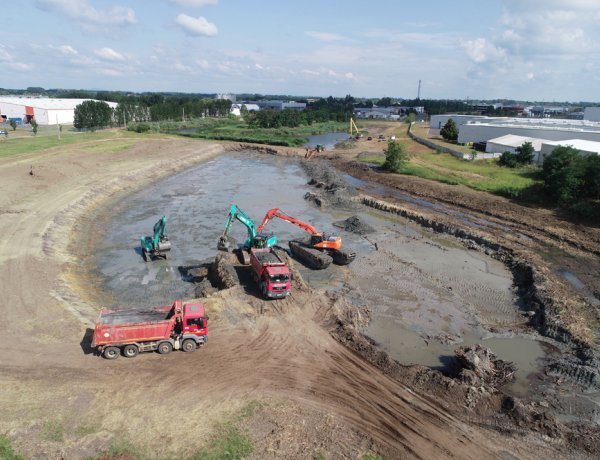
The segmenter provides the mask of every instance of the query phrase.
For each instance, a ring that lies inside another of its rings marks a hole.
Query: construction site
[[[0,325],[0,429],[18,453],[30,459],[243,458],[395,459],[400,458],[598,458],[600,442],[600,362],[598,330],[600,295],[600,229],[566,221],[545,208],[529,208],[496,195],[407,175],[391,174],[357,159],[362,155],[380,155],[388,138],[411,142],[400,122],[373,121],[361,127],[361,135],[330,148],[276,147],[119,132],[113,137],[0,158],[0,288],[5,294]],[[240,450],[223,456],[213,450],[225,439]]]

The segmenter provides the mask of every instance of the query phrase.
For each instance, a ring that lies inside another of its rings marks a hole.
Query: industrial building
[[[600,142],[589,141],[578,139],[568,139],[570,140],[554,141],[546,141],[542,144],[539,156],[539,162],[542,163],[544,158],[551,154],[554,149],[558,146],[569,146],[579,151],[583,155],[600,155]]]
[[[10,120],[14,120],[19,124],[30,123],[33,118],[40,125],[74,124],[74,111],[76,106],[90,99],[58,99],[38,97],[12,96],[0,96],[0,116],[5,123]],[[111,102],[105,102],[112,108],[116,108],[118,104]]]
[[[448,114],[432,116],[430,122],[430,135],[437,135],[448,119],[453,118],[459,129],[458,143],[477,142],[486,142],[492,139],[508,135],[513,135],[530,138],[546,139],[553,141],[562,141],[576,138],[589,141],[600,142],[600,122],[584,120],[560,119],[542,119],[524,118],[492,117]]]
[[[544,161],[540,157],[540,153],[542,149],[542,145],[545,143],[553,142],[546,139],[533,138],[509,134],[498,138],[488,140],[486,144],[486,153],[498,154],[497,156],[505,152],[516,153],[516,149],[525,143],[530,142],[534,149],[535,154],[534,161],[539,162]]]
[[[600,122],[600,107],[586,107],[584,113],[584,120]]]
[[[257,101],[256,104],[262,109],[268,109],[280,111],[287,109],[290,109],[302,111],[306,109],[306,103],[302,103],[293,101],[270,100],[268,101]]]

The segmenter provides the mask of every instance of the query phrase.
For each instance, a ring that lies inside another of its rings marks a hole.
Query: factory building
[[[580,139],[568,139],[570,140],[554,141],[546,141],[542,144],[539,156],[539,162],[542,163],[544,158],[551,154],[554,149],[558,146],[569,146],[579,151],[583,155],[600,155],[600,142],[589,141]]]
[[[73,124],[75,107],[83,102],[92,99],[59,99],[35,97],[5,96],[0,96],[0,118],[5,122],[14,120],[19,124],[30,123],[33,118],[40,125]],[[116,108],[118,104],[111,102],[105,102],[112,108]]]
[[[600,122],[600,107],[586,107],[584,113],[584,120]]]
[[[534,161],[537,162],[541,162],[540,152],[541,152],[543,144],[550,141],[546,139],[532,138],[509,134],[498,138],[487,140],[485,152],[488,153],[501,154],[505,152],[509,152],[515,154],[517,148],[522,146],[525,142],[530,142],[534,149],[535,154]]]
[[[524,137],[545,139],[553,141],[561,141],[576,138],[589,141],[600,142],[600,122],[594,122],[582,120],[552,119],[531,119],[505,118],[490,120],[486,122],[476,121],[459,126],[458,143],[477,142],[487,142],[488,140],[511,134]]]

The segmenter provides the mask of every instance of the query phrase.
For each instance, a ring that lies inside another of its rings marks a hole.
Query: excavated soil
[[[587,425],[564,425],[545,413],[544,406],[505,397],[488,382],[473,385],[421,366],[404,366],[393,360],[360,331],[368,321],[368,310],[357,308],[342,295],[310,288],[293,261],[294,295],[273,303],[261,300],[244,286],[243,276],[218,286],[230,288],[208,292],[204,301],[212,323],[209,343],[196,353],[144,354],[133,360],[106,361],[94,355],[89,346],[90,326],[106,299],[99,279],[82,269],[90,255],[108,245],[97,232],[98,207],[112,206],[117,197],[224,152],[221,144],[168,140],[139,141],[130,149],[106,155],[95,155],[77,148],[45,151],[0,161],[0,233],[0,288],[6,295],[0,327],[0,358],[3,371],[0,377],[0,432],[10,439],[15,449],[30,458],[90,458],[126,442],[144,458],[189,457],[221,432],[224,424],[236,422],[255,444],[254,458],[310,458],[324,454],[328,458],[358,458],[369,453],[391,458],[523,458],[596,457],[599,435]],[[533,318],[548,331],[559,306],[561,291],[536,280],[540,272],[547,277],[547,265],[535,264],[543,258],[524,243],[516,249],[518,237],[513,235],[498,248],[524,277],[523,286],[538,301]],[[590,261],[598,241],[592,228],[571,234],[567,225],[527,226],[515,209],[506,216],[507,224],[538,244],[560,242],[568,256]],[[363,197],[340,189],[330,178],[320,178],[326,187],[315,187],[315,196],[329,195],[328,202],[351,210],[363,205]],[[198,264],[188,276],[201,280],[212,275],[211,288],[238,272],[234,259],[214,265]],[[577,359],[595,364],[583,330],[581,338],[562,321],[551,326],[581,351]],[[342,161],[337,166],[370,181],[381,177]],[[449,217],[429,220],[469,233]],[[482,251],[501,243],[483,238],[473,241]],[[573,265],[573,273],[588,286],[589,279]],[[494,219],[502,221],[500,205],[491,207]],[[30,165],[35,165],[36,177],[28,176]],[[532,260],[519,258],[529,250]],[[297,152],[281,149],[289,156]]]

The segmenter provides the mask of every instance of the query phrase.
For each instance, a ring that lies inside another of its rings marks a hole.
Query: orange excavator
[[[341,265],[346,265],[352,262],[355,258],[356,254],[351,251],[346,251],[342,250],[342,241],[341,237],[332,235],[327,235],[316,230],[316,228],[309,224],[284,213],[277,208],[269,209],[257,230],[259,233],[263,231],[268,222],[275,217],[297,226],[310,234],[310,241],[293,240],[289,242],[290,251],[295,256],[311,268],[318,269],[322,269],[328,267],[332,261],[336,264]]]

